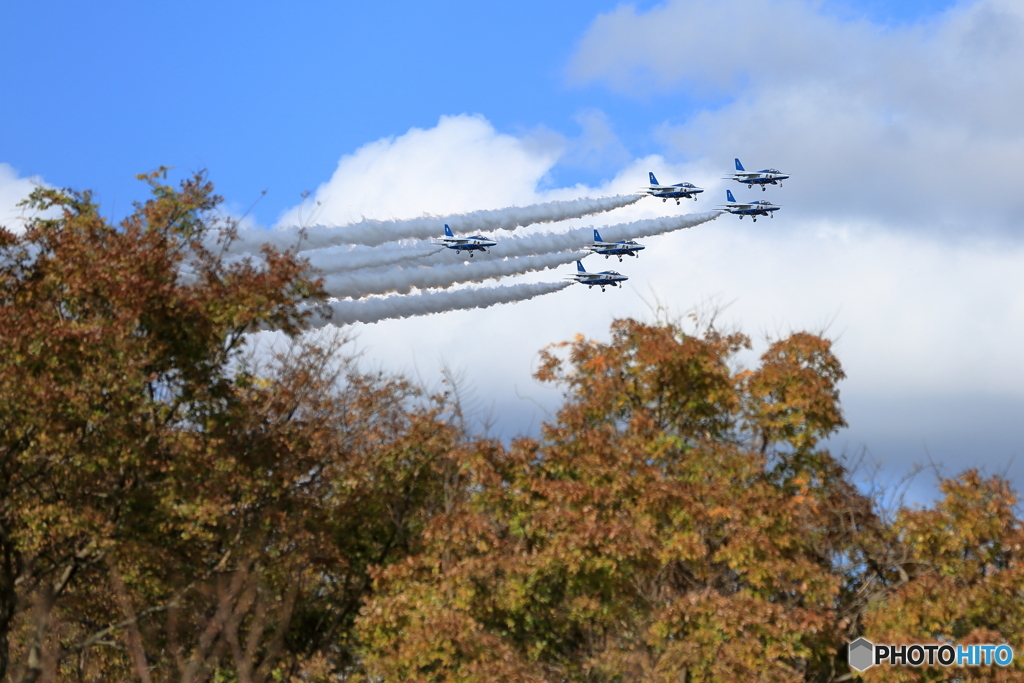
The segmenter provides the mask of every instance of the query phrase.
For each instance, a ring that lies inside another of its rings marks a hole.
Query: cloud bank
[[[1024,5],[1010,0],[986,0],[957,6],[926,23],[896,28],[842,20],[824,13],[824,6],[798,0],[672,0],[643,13],[628,4],[596,18],[583,36],[566,70],[571,83],[598,83],[627,97],[712,96],[723,105],[702,109],[685,120],[667,122],[656,131],[673,157],[693,160],[690,168],[725,167],[738,155],[749,168],[777,167],[793,174],[792,190],[785,198],[798,200],[803,218],[872,220],[904,230],[1019,237],[1024,205],[1014,171],[1024,154],[1024,35]]]

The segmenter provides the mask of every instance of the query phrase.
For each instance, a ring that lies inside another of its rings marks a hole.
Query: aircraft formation
[[[682,199],[697,200],[697,195],[705,191],[688,182],[665,185],[659,183],[653,172],[649,172],[650,184],[640,189],[640,193],[662,199],[664,203],[673,198],[678,205]],[[758,184],[764,192],[769,184],[782,186],[782,182],[791,176],[772,168],[755,171],[746,171],[738,157],[734,160],[736,172],[722,179],[737,181],[751,189]],[[585,247],[588,251],[608,257],[617,256],[621,263],[624,256],[638,257],[645,246],[633,240],[624,240],[609,242],[602,240],[599,231],[594,229],[594,242]],[[755,223],[758,216],[772,217],[781,207],[765,200],[757,200],[746,203],[736,202],[731,190],[726,190],[727,204],[718,206],[721,210],[740,217],[750,216]],[[489,248],[496,246],[497,242],[477,234],[463,238],[455,237],[449,225],[444,224],[445,236],[435,243],[455,251],[457,255],[466,250],[471,258],[476,250],[489,253]],[[592,288],[598,285],[604,292],[607,286],[618,287],[629,278],[615,271],[589,272],[584,269],[581,260],[576,260],[577,271],[566,278]]]
[[[238,231],[230,243],[231,259],[260,258],[265,245],[302,254],[323,277],[323,288],[330,298],[309,320],[314,327],[366,323],[523,301],[560,291],[577,283],[593,288],[621,287],[628,277],[617,271],[587,272],[581,260],[594,253],[623,261],[626,256],[637,258],[646,247],[636,240],[694,227],[727,213],[754,218],[773,215],[780,207],[765,201],[738,203],[727,190],[727,204],[702,212],[657,216],[594,228],[583,227],[544,231],[514,232],[519,228],[576,219],[629,206],[648,196],[669,200],[696,199],[707,190],[686,182],[664,185],[650,172],[648,185],[631,194],[563,200],[437,216],[384,220],[368,218],[342,225],[308,224],[267,231],[256,226]],[[471,285],[575,263],[577,268],[563,280],[550,282],[526,282],[479,287]],[[737,158],[736,172],[727,178],[752,187],[779,185],[790,176],[772,168],[748,173]],[[461,255],[457,262],[431,258],[449,250]],[[491,233],[500,230],[512,234],[497,239]],[[210,249],[218,248],[220,238],[211,237]],[[445,233],[438,237],[442,223]]]

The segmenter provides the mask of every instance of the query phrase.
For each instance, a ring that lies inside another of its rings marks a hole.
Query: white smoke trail
[[[362,269],[377,268],[426,257],[441,251],[445,247],[421,242],[409,244],[384,245],[380,247],[353,246],[347,247],[330,247],[309,252],[303,255],[309,259],[311,266],[325,273],[342,273]]]
[[[429,267],[395,268],[387,270],[365,270],[337,275],[327,275],[324,280],[324,288],[330,296],[339,298],[346,297],[358,298],[374,294],[382,294],[394,292],[407,293],[414,287],[422,289],[431,288],[447,288],[457,283],[476,282],[551,268],[586,257],[586,251],[537,255],[503,260],[490,260],[442,265]]]
[[[515,236],[503,239],[489,250],[491,258],[508,258],[570,250],[578,250],[593,242],[593,228],[579,228],[573,230],[557,233],[550,232],[523,236]],[[720,210],[705,213],[647,219],[599,228],[602,239],[609,242],[653,236],[691,227],[710,221],[723,214]]]
[[[487,263],[493,260],[547,254],[568,250],[580,250],[593,241],[593,228],[581,228],[570,231],[555,233],[542,233],[501,239],[496,246],[490,248],[490,255],[478,254],[476,263]],[[692,227],[717,218],[722,212],[713,212],[650,219],[600,228],[604,241],[640,238]],[[337,280],[337,287],[346,294],[337,296],[357,296],[358,286],[354,283],[362,281],[370,283],[377,279],[388,283],[386,289],[371,290],[372,284],[368,284],[365,294],[403,290],[391,288],[403,278],[411,276],[400,273],[424,272],[424,268],[417,271],[402,271],[398,273],[368,273],[354,274],[346,280]],[[334,260],[313,255],[334,252],[326,249],[312,252],[309,257],[316,267],[327,274],[348,275],[354,268],[344,259]],[[415,243],[399,247],[410,256],[395,259],[392,264],[419,254],[418,249],[439,249],[434,245]],[[449,282],[479,281],[489,278],[540,269],[528,266],[523,270],[506,270],[496,275]],[[477,271],[465,270],[463,264],[456,264],[451,268],[464,268],[453,272],[474,275]],[[441,284],[422,285],[410,280],[408,286],[449,286]],[[542,268],[569,262],[575,259],[567,259]],[[359,248],[371,252],[385,247]],[[430,270],[435,274],[441,274],[439,265]],[[443,282],[443,277],[436,282]]]
[[[356,322],[371,323],[386,319],[408,317],[461,309],[483,308],[498,304],[525,300],[564,289],[573,282],[555,282],[491,287],[469,288],[454,291],[428,292],[414,295],[385,297],[355,301],[334,301],[327,304],[333,310],[331,319],[316,318],[312,322],[312,327],[322,327],[326,325],[342,325]]]
[[[606,241],[614,241],[628,239],[636,239],[664,234],[676,230],[690,228],[715,219],[724,214],[720,209],[707,212],[642,220],[599,228],[602,237]]]
[[[644,195],[619,195],[610,197],[555,201],[527,206],[478,211],[444,217],[426,217],[404,220],[367,220],[344,226],[312,226],[301,229],[291,228],[275,230],[240,230],[237,239],[232,245],[231,251],[257,253],[262,244],[268,243],[278,249],[293,249],[303,251],[341,245],[358,245],[375,246],[402,239],[425,239],[443,234],[443,223],[449,224],[454,232],[489,232],[504,228],[509,229],[540,223],[560,221],[604,212],[632,204]]]

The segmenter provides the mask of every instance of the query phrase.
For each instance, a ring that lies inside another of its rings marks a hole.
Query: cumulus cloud
[[[426,130],[414,128],[402,135],[373,142],[342,158],[330,180],[319,187],[309,201],[286,212],[279,221],[280,225],[330,224],[342,225],[359,221],[364,218],[383,220],[431,215],[445,215],[535,202],[534,188],[556,161],[561,151],[561,142],[543,137],[516,137],[496,132],[492,125],[481,116],[442,116],[436,127]]]
[[[711,160],[727,171],[734,156],[742,157],[748,168],[777,167],[795,176],[786,198],[801,207],[801,218],[841,217],[885,222],[900,229],[1018,235],[1024,207],[1013,171],[1024,154],[1024,69],[1024,5],[1008,0],[985,0],[956,7],[926,23],[899,28],[844,21],[824,14],[820,5],[800,0],[672,0],[645,13],[625,5],[596,19],[584,35],[568,67],[569,78],[576,83],[599,82],[627,96],[651,97],[677,93],[718,95],[726,104],[662,126],[657,133],[674,155],[704,164]]]

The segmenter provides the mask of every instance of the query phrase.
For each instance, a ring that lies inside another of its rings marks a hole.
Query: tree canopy
[[[773,341],[751,369],[739,363],[751,340],[708,323],[614,321],[607,342],[579,338],[542,350],[537,379],[563,388],[563,406],[537,437],[503,442],[466,433],[453,393],[430,394],[400,376],[362,370],[337,337],[305,334],[307,319],[326,298],[316,274],[298,255],[265,247],[259,258],[227,258],[233,224],[216,212],[220,199],[202,173],[171,187],[164,171],[144,176],[153,196],[113,226],[85,192],[40,188],[27,203],[42,212],[20,235],[0,228],[0,680],[7,681],[518,681],[826,682],[852,680],[1018,680],[1023,668],[877,668],[855,673],[846,665],[846,643],[864,634],[878,642],[1009,643],[1019,653],[1024,635],[1024,536],[1015,493],[1006,481],[971,471],[941,482],[942,498],[932,507],[883,512],[821,443],[845,424],[838,396],[843,370],[827,338],[801,331]],[[293,343],[273,356],[251,354],[255,332],[282,331]]]

